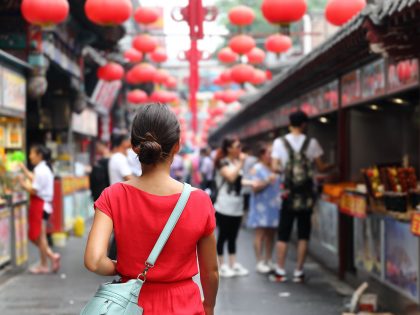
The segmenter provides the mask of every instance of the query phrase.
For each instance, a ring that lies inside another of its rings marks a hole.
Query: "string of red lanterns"
[[[87,0],[85,4],[85,13],[89,20],[96,24],[104,26],[115,25],[119,25],[123,23],[128,20],[131,16],[132,12],[132,4],[130,0]]]

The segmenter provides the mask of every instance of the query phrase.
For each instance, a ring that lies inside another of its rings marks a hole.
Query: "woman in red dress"
[[[125,182],[114,184],[105,190],[95,204],[96,213],[85,251],[85,265],[91,271],[104,276],[120,275],[123,282],[137,277],[144,268],[144,264],[172,211],[183,189],[183,184],[170,177],[170,168],[174,155],[179,151],[180,127],[176,117],[166,105],[152,104],[140,107],[133,122],[131,137],[133,149],[137,154],[142,166],[142,176]],[[140,293],[139,304],[144,310],[144,315],[213,315],[218,285],[218,269],[215,238],[213,233],[215,228],[215,213],[211,202],[207,194],[200,190],[193,190],[187,205],[154,267],[148,273],[147,280]],[[107,257],[108,243],[113,230],[117,244],[117,260],[113,261]],[[204,296],[202,300],[199,288],[192,278],[198,271],[197,259],[199,266],[201,283]]]

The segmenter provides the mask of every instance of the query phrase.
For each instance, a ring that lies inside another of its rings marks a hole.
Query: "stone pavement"
[[[252,231],[242,230],[240,235],[239,254],[241,263],[250,269],[251,273],[249,277],[230,279],[221,279],[216,314],[221,315],[261,315],[269,314],[292,315],[341,315],[344,297],[337,292],[342,291],[345,286],[336,281],[334,277],[323,270],[315,263],[310,261],[307,266],[308,281],[305,285],[289,283],[280,284],[268,282],[266,278],[254,272],[254,260],[252,250]],[[0,315],[73,315],[78,314],[83,305],[92,295],[100,283],[109,280],[92,274],[84,269],[82,257],[86,238],[82,239],[71,238],[65,248],[59,249],[63,257],[63,267],[60,274],[55,275],[35,276],[25,273],[12,277],[0,285]],[[36,258],[35,252],[31,249],[32,259]],[[291,270],[293,269],[293,264],[289,263]]]

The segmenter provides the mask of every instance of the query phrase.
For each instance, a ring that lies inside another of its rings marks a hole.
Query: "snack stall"
[[[26,80],[25,71],[30,67],[12,56],[0,50],[0,267],[6,264],[11,264],[15,267],[23,267],[28,259],[28,254],[27,223],[26,219],[27,213],[27,194],[17,183],[16,179],[20,172],[19,163],[25,162],[25,154],[24,150],[25,144],[24,133],[26,106]]]

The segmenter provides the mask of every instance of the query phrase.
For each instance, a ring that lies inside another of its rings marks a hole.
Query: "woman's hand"
[[[208,306],[207,307],[204,303],[204,307],[205,315],[214,315],[214,307]]]

